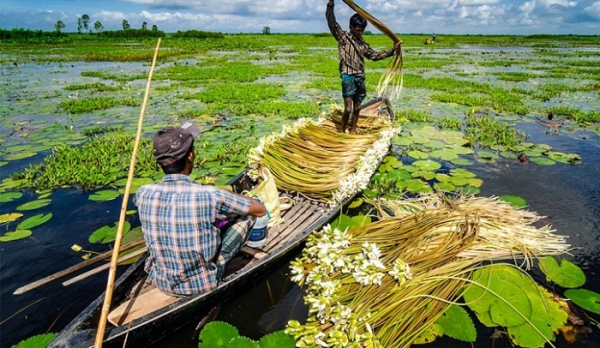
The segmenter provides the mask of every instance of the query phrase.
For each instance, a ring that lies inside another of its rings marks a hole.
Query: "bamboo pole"
[[[19,288],[14,291],[13,295],[20,295],[46,284],[82,269],[103,260],[108,258],[112,256],[113,251],[111,250],[87,260],[72,266],[48,276],[23,286]],[[144,243],[144,240],[140,240],[138,241],[129,243],[125,245],[121,248],[121,251],[124,251]]]
[[[109,268],[110,264],[107,263],[100,266],[94,268],[77,276],[70,279],[61,284],[65,287],[80,281]],[[117,262],[120,263],[130,260],[143,254],[147,251],[147,247],[143,247],[119,258]]]
[[[142,128],[145,110],[148,100],[149,93],[153,72],[156,62],[161,40],[159,37],[155,51],[151,67],[149,74],[143,102],[138,121],[137,133],[132,153],[128,178],[126,185],[120,213],[120,217],[116,235],[114,251],[112,255],[104,301],[95,339],[95,347],[100,348],[102,347],[108,316],[110,309],[114,283],[118,261],[119,250],[122,237],[129,196],[131,189],[131,184],[133,179],[136,159],[138,149],[142,133]]]

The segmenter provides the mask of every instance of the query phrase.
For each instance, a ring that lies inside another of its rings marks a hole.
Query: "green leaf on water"
[[[456,189],[456,188],[453,184],[449,183],[440,182],[436,183],[435,182],[435,187],[443,191],[450,192],[455,191]]]
[[[36,335],[22,341],[12,347],[13,348],[35,348],[44,347],[48,346],[51,341],[59,334],[55,333],[47,333],[49,334]]]
[[[228,348],[260,348],[258,342],[256,342],[246,337],[243,336],[239,336],[234,338],[230,341],[228,343],[225,347]]]
[[[458,166],[470,166],[474,164],[474,162],[464,158],[456,158],[458,159],[451,160],[451,163]]]
[[[353,216],[351,219],[351,224],[350,228],[353,228],[363,226],[371,223],[371,219],[369,216],[363,215],[356,215],[358,216]]]
[[[397,136],[396,138],[395,136],[393,143],[397,145],[404,146],[408,146],[412,144],[413,144],[413,140],[409,137],[405,137]]]
[[[120,196],[119,192],[115,190],[100,190],[102,191],[97,191],[92,194],[87,198],[92,201],[109,201],[115,199]]]
[[[8,213],[0,215],[0,224],[4,223],[11,222],[15,221],[23,217],[23,214],[19,213]]]
[[[23,152],[15,153],[6,155],[3,159],[9,161],[18,160],[28,158],[37,155],[37,153],[35,152],[31,152],[25,151]]]
[[[535,157],[528,159],[531,160],[529,161],[538,165],[543,165],[545,166],[554,165],[556,162],[548,158],[542,157]]]
[[[348,206],[348,208],[351,209],[356,208],[363,204],[363,199],[361,198],[355,198]]]
[[[412,342],[412,344],[425,344],[433,342],[436,338],[441,336],[444,334],[443,330],[440,325],[434,322],[433,324],[428,327],[415,338]]]
[[[276,331],[266,335],[261,338],[258,343],[261,348],[294,348],[296,343],[293,337],[287,334],[283,331]]]
[[[566,259],[561,259],[560,266],[554,256],[547,256],[540,259],[540,267],[543,273],[546,275],[547,279],[555,283],[564,288],[576,288],[585,284],[586,280],[585,274],[578,266]]]
[[[41,199],[29,202],[19,205],[16,209],[16,210],[23,211],[33,210],[41,208],[46,206],[50,204],[51,203],[51,199]]]
[[[600,294],[589,290],[583,289],[570,289],[565,292],[565,296],[569,298],[573,302],[580,307],[588,311],[598,314],[600,314]]]
[[[426,170],[434,171],[440,168],[441,168],[441,164],[437,162],[429,160],[419,160],[414,162],[413,161],[412,165],[421,169]]]
[[[20,230],[29,230],[42,224],[48,221],[52,218],[52,213],[49,213],[45,214],[38,214],[28,218],[23,221],[17,225],[17,229]]]
[[[336,228],[342,231],[346,229],[351,227],[353,223],[352,218],[349,216],[344,214],[340,214],[331,224],[331,228]]]
[[[477,154],[477,156],[483,159],[488,160],[493,160],[498,159],[498,155],[492,152],[486,151],[478,151]]]
[[[408,156],[409,156],[416,159],[425,159],[429,157],[429,155],[421,151],[417,150],[412,150],[407,152]]]
[[[23,193],[21,192],[13,192],[15,191],[12,192],[0,193],[0,203],[5,203],[13,201],[13,200],[21,198],[23,195]]]
[[[521,197],[513,195],[505,195],[499,197],[499,200],[509,203],[512,206],[516,208],[522,208],[527,206],[527,201]]]
[[[484,267],[474,272],[472,279],[477,284],[472,284],[463,295],[465,301],[474,312],[490,312],[492,321],[498,325],[508,327],[522,324],[526,322],[526,318],[530,318],[532,313],[532,306],[527,294],[519,285],[523,282],[522,275],[519,271],[507,265],[496,264]]]
[[[464,295],[465,300],[476,313],[481,322],[488,327],[501,326],[507,327],[509,335],[514,344],[525,347],[541,347],[548,341],[554,341],[554,332],[563,327],[568,318],[568,314],[564,311],[549,292],[538,285],[521,269],[504,264],[496,264],[484,267],[475,272],[472,279],[477,283],[471,286]]]
[[[436,321],[442,328],[445,335],[458,340],[468,342],[475,342],[477,334],[474,324],[466,310],[458,305],[451,305]]]
[[[239,336],[239,332],[237,328],[227,323],[219,321],[212,321],[205,325],[205,326],[200,333],[199,338],[200,342],[198,345],[199,348],[204,348],[225,347],[233,339]]]
[[[32,232],[29,230],[17,230],[13,232],[8,232],[1,236],[0,237],[0,242],[8,242],[23,239],[28,237],[32,235]]]
[[[92,233],[88,239],[90,243],[107,243],[111,242],[115,240],[118,226],[118,222],[115,222],[113,226],[106,225],[98,229]],[[129,231],[131,227],[130,223],[125,220],[123,228],[123,235],[126,235]]]

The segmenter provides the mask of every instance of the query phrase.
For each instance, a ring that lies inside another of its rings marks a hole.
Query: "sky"
[[[77,32],[77,19],[86,13],[90,18],[90,29],[94,30],[94,22],[99,21],[105,30],[118,30],[123,28],[123,20],[127,21],[132,29],[140,29],[145,21],[149,30],[155,24],[158,29],[169,33],[188,30],[216,31],[226,33],[261,33],[264,27],[269,27],[271,33],[312,33],[328,31],[324,14],[328,0],[71,0],[0,0],[0,29],[19,28],[50,31],[60,19],[66,26],[62,31]],[[357,4],[385,24],[395,33],[454,34],[486,35],[493,34],[525,35],[538,34],[569,34],[600,35],[600,0],[532,0],[528,1],[508,0],[354,0]],[[347,29],[349,16],[353,13],[342,0],[335,0],[335,13],[342,28]],[[379,32],[370,25],[367,30]]]

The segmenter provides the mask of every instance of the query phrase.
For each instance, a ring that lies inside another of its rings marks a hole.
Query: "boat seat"
[[[160,291],[158,288],[154,287],[154,288],[123,303],[108,314],[108,321],[115,326],[120,326],[128,323],[143,316],[165,307],[179,300],[181,298],[167,295]]]

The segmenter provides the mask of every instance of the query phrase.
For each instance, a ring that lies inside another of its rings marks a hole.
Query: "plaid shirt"
[[[359,74],[364,75],[365,69],[364,57],[374,61],[387,58],[395,54],[393,49],[382,51],[375,51],[364,41],[362,37],[357,37],[350,33],[343,31],[336,20],[333,7],[328,5],[326,12],[326,17],[329,28],[332,34],[338,43],[339,59],[339,68],[340,74],[345,74],[352,75]]]
[[[217,276],[217,261],[221,243],[221,234],[217,225],[220,220],[224,220],[227,214],[247,215],[250,207],[250,200],[233,194],[228,191],[198,184],[184,174],[171,174],[165,176],[161,183],[146,185],[139,188],[133,201],[138,207],[138,211],[149,255],[145,265],[146,270],[159,289],[167,293],[187,295],[205,292],[215,288],[219,280]]]

